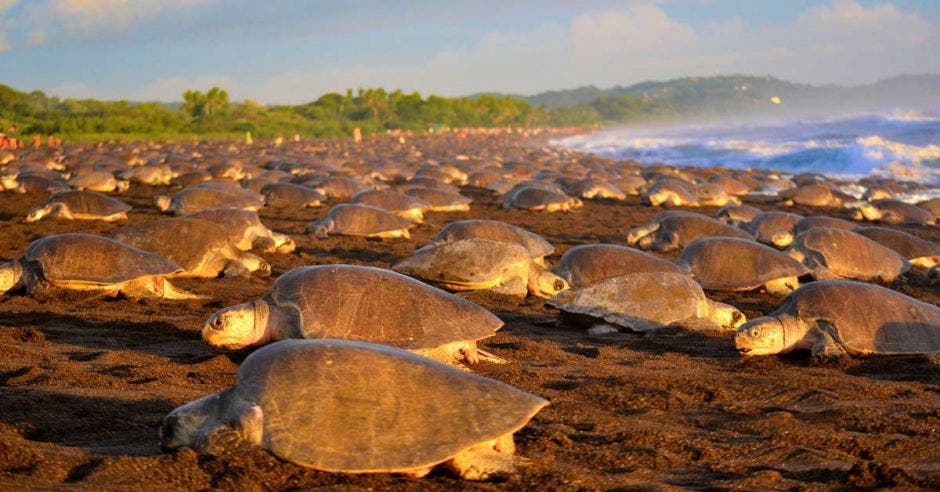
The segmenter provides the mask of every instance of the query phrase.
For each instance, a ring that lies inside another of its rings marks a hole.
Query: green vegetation
[[[459,99],[399,91],[389,92],[380,88],[326,94],[313,102],[297,105],[263,105],[253,101],[231,102],[226,91],[215,86],[204,93],[193,89],[182,94],[182,103],[172,104],[66,99],[49,96],[40,91],[25,93],[0,84],[0,125],[17,124],[21,135],[54,133],[71,140],[197,139],[242,138],[247,131],[260,138],[298,134],[307,137],[350,135],[357,126],[365,134],[397,129],[423,132],[431,128],[488,127],[585,126],[629,123],[676,118],[740,115],[761,112],[773,114],[861,110],[876,104],[886,107],[929,107],[928,101],[940,101],[940,75],[902,76],[859,87],[813,86],[795,84],[771,77],[735,76],[691,77],[602,89],[591,86],[565,91],[552,91],[529,97],[485,93]]]
[[[431,128],[488,127],[582,126],[636,120],[671,113],[667,106],[655,104],[651,100],[630,97],[602,98],[592,103],[552,109],[534,105],[520,98],[488,95],[464,98],[451,98],[432,95],[423,98],[419,93],[389,92],[380,88],[327,94],[308,104],[266,106],[250,100],[234,104],[225,90],[214,86],[205,92],[190,90],[182,94],[182,105],[177,107],[156,103],[138,103],[84,99],[61,99],[36,91],[26,94],[0,84],[0,125],[17,124],[20,135],[55,133],[68,139],[114,139],[121,140],[143,138],[177,139],[196,138],[237,138],[250,131],[256,137],[290,136],[296,133],[308,137],[349,135],[356,126],[366,134],[394,129],[425,131]]]

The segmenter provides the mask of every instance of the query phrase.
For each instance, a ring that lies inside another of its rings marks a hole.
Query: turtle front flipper
[[[135,280],[126,284],[121,290],[127,297],[156,297],[171,300],[180,300],[205,299],[206,296],[198,295],[179,288],[173,285],[161,276],[151,276]]]
[[[22,274],[22,269],[18,261],[14,260],[6,263],[0,264],[0,295],[12,290],[21,284]]]
[[[486,480],[498,476],[507,475],[515,472],[515,464],[512,456],[515,450],[512,433],[508,433],[494,440],[481,443],[463,451],[445,463],[446,467],[465,480]]]
[[[832,323],[820,320],[815,327],[811,330],[810,335],[813,339],[811,350],[811,355],[814,363],[819,364],[831,364],[838,363],[850,357],[845,348],[836,338],[837,331]]]

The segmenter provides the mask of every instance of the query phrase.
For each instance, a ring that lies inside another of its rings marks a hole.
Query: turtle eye
[[[761,328],[758,326],[756,326],[751,329],[751,335],[754,337],[760,337],[761,335]]]
[[[217,318],[212,322],[213,326],[217,328],[221,328],[223,323],[221,318]]]

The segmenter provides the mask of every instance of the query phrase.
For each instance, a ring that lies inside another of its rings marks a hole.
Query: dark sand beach
[[[541,396],[552,402],[516,435],[517,455],[524,461],[516,474],[498,482],[464,482],[440,470],[421,480],[389,475],[346,475],[318,472],[280,461],[263,450],[237,444],[200,454],[188,449],[172,454],[160,452],[158,432],[161,419],[178,405],[232,385],[239,364],[249,353],[211,350],[200,338],[199,327],[216,310],[264,294],[278,275],[298,266],[339,263],[389,267],[429,241],[450,221],[472,218],[503,220],[540,234],[556,246],[551,263],[576,244],[623,243],[629,229],[646,223],[659,211],[632,197],[626,201],[588,200],[577,212],[552,214],[501,210],[498,195],[482,188],[462,187],[462,193],[474,199],[470,212],[430,213],[408,241],[334,237],[322,240],[303,234],[306,224],[326,214],[330,206],[286,212],[260,210],[266,226],[291,235],[298,245],[295,253],[263,255],[274,267],[271,278],[174,281],[178,286],[209,297],[198,301],[117,300],[86,302],[40,301],[22,295],[0,298],[0,490],[72,487],[92,490],[171,489],[275,490],[319,488],[478,490],[656,488],[820,489],[890,487],[940,489],[940,364],[936,357],[875,357],[854,359],[836,366],[813,366],[804,356],[740,358],[730,336],[707,336],[673,329],[645,335],[627,333],[593,336],[576,326],[557,325],[558,311],[531,297],[521,302],[482,293],[464,295],[497,314],[507,324],[480,346],[512,363],[475,365],[473,371]],[[26,224],[25,214],[46,197],[38,194],[0,193],[0,257],[5,261],[20,256],[29,242],[48,234],[78,231],[105,234],[117,228],[163,217],[150,198],[168,188],[135,185],[128,192],[111,194],[134,206],[126,223],[76,222],[50,219]],[[750,318],[773,312],[783,297],[755,292],[738,294],[710,293],[712,299],[732,304]],[[931,304],[940,304],[940,281],[911,276],[887,286]],[[472,136],[452,150],[472,155],[496,139]],[[796,207],[786,209],[807,215],[826,214],[851,220],[850,210]],[[909,233],[938,242],[940,231],[936,226],[897,226]],[[537,140],[514,142],[500,136],[501,146],[541,145]],[[716,207],[695,209],[714,216]],[[240,157],[251,162],[248,150]]]

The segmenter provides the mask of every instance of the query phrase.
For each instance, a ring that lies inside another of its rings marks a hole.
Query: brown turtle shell
[[[215,208],[259,209],[264,203],[264,197],[251,191],[231,186],[208,186],[213,183],[205,183],[191,187],[182,189],[172,197],[170,209],[177,215],[187,215]]]
[[[145,251],[153,253],[180,265],[187,271],[194,271],[202,264],[212,251],[225,251],[225,256],[231,256],[234,246],[230,243],[228,234],[219,226],[208,221],[194,218],[169,218],[144,223],[116,231],[111,234],[112,238]]]
[[[554,247],[539,235],[514,225],[499,221],[485,220],[463,220],[449,223],[440,231],[436,238],[437,241],[454,241],[473,238],[480,238],[512,243],[521,245],[527,249],[531,257],[535,258],[549,255],[554,251]]]
[[[421,199],[391,190],[368,190],[356,194],[352,199],[352,203],[369,206],[391,212],[401,212],[414,209],[428,210],[429,204]]]
[[[705,290],[728,290],[733,291],[757,289],[769,281],[781,278],[805,275],[811,273],[805,265],[771,247],[749,240],[717,238],[700,238],[686,246],[676,263],[688,267],[694,277]]]
[[[108,238],[87,234],[69,233],[43,237],[31,243],[27,248],[23,258],[29,268],[38,267],[43,277],[51,281],[64,282],[85,282],[103,285],[119,284],[140,278],[155,275],[167,275],[181,272],[182,268],[178,264],[156,255]]]
[[[383,343],[409,349],[435,347],[462,340],[476,340],[491,336],[504,324],[501,320],[478,305],[393,271],[370,267],[347,265],[323,265],[294,269],[280,276],[275,282],[269,295],[271,304],[295,310],[301,338],[339,338]]]
[[[456,241],[436,243],[423,247],[404,260],[395,265],[393,269],[400,273],[432,282],[473,286],[483,284],[488,284],[498,281],[502,272],[509,266],[519,264],[526,265],[531,260],[528,250],[517,244],[478,238],[473,238]]]
[[[854,229],[855,232],[893,250],[909,260],[920,258],[935,256],[940,256],[940,245],[899,230],[885,227],[863,227]]]
[[[671,272],[683,274],[688,274],[688,269],[674,264],[668,261],[636,249],[624,246],[607,244],[577,245],[568,250],[561,258],[553,272],[564,279],[573,287],[582,287],[593,284],[605,279],[638,272]]]
[[[132,207],[121,201],[93,191],[83,190],[72,190],[55,193],[47,199],[46,204],[61,203],[69,208],[70,212],[75,214],[103,216],[107,216],[129,211]]]
[[[754,239],[748,233],[740,229],[723,223],[715,219],[702,214],[694,213],[683,213],[664,216],[659,222],[659,227],[652,234],[655,239],[653,250],[667,251],[657,244],[665,246],[666,242],[660,240],[674,234],[677,239],[675,247],[681,248],[693,241],[702,237],[730,237],[750,240]]]
[[[415,470],[439,464],[476,445],[520,430],[548,401],[506,384],[451,367],[405,351],[381,345],[341,340],[287,340],[268,345],[252,353],[240,366],[234,388],[239,396],[260,406],[263,417],[262,446],[280,458],[304,466],[332,472],[390,472]]]
[[[368,236],[384,232],[395,231],[414,227],[414,223],[404,218],[379,208],[369,206],[353,204],[339,204],[331,207],[326,216],[315,224],[324,223],[332,221],[333,227],[328,233],[333,234],[355,236]]]
[[[796,214],[785,212],[768,211],[757,214],[749,223],[742,227],[742,229],[752,234],[757,241],[766,244],[773,244],[773,239],[775,235],[788,233],[793,234],[793,229],[797,222],[801,220],[803,216]]]
[[[906,259],[894,251],[864,236],[847,230],[828,228],[813,228],[797,236],[791,248],[804,252],[808,262],[817,263],[812,265],[804,261],[811,268],[822,267],[841,277],[863,280],[878,279],[889,282],[910,269],[910,264]]]
[[[299,208],[315,206],[319,206],[322,201],[326,199],[325,195],[311,188],[297,184],[281,182],[274,182],[263,185],[259,191],[265,198],[265,202],[266,206],[278,208]]]
[[[445,190],[425,187],[421,187],[415,186],[404,191],[405,194],[419,199],[427,203],[431,208],[440,207],[447,207],[461,205],[469,205],[473,200],[462,195]]]

